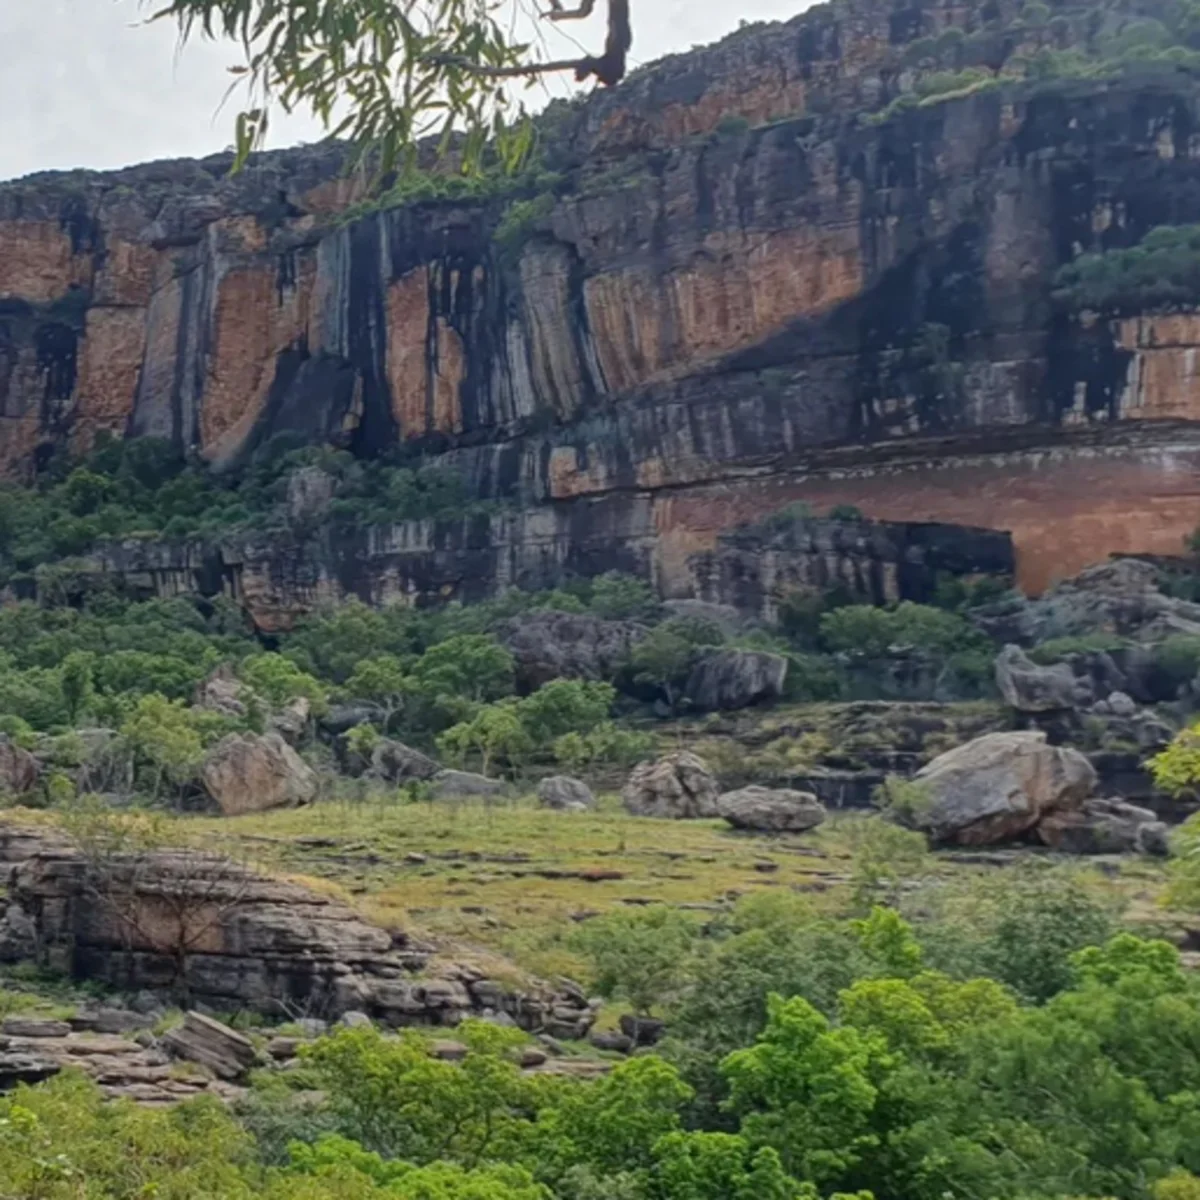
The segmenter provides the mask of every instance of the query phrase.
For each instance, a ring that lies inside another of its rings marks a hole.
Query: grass
[[[179,819],[190,839],[216,835],[264,868],[293,877],[312,877],[338,885],[365,916],[386,927],[428,936],[459,951],[466,945],[512,958],[519,966],[542,973],[563,973],[575,965],[562,948],[563,935],[579,918],[625,905],[665,904],[696,906],[699,914],[751,892],[785,888],[821,892],[846,881],[852,868],[850,847],[838,819],[813,835],[776,839],[735,834],[718,821],[674,821],[632,817],[617,809],[615,797],[606,797],[596,812],[566,813],[537,809],[529,799],[503,806],[434,803],[338,802],[227,819]]]
[[[167,819],[169,840],[230,853],[253,866],[346,900],[371,921],[431,942],[439,954],[476,965],[489,976],[517,983],[527,974],[580,976],[582,965],[569,947],[569,934],[583,918],[620,907],[662,903],[685,908],[702,922],[747,894],[785,890],[811,894],[817,906],[844,911],[867,876],[882,867],[901,889],[935,889],[1009,869],[966,855],[933,855],[879,839],[881,827],[861,814],[835,812],[822,827],[805,835],[770,837],[734,833],[719,821],[672,821],[628,816],[614,795],[603,796],[595,812],[569,813],[538,809],[530,796],[507,804],[402,802],[392,792],[361,801],[345,800],[231,818],[180,816]],[[1071,866],[1104,890],[1114,889],[1130,903],[1129,916],[1144,925],[1170,921],[1159,904],[1164,872],[1158,862],[1130,859],[1097,867],[1076,859]],[[1032,860],[1045,865],[1052,858],[1043,854]]]

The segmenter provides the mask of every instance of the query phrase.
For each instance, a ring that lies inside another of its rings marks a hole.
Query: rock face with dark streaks
[[[150,164],[115,173],[44,175],[0,186],[0,473],[28,479],[58,449],[85,450],[100,432],[166,438],[218,468],[235,467],[276,434],[331,442],[367,456],[401,447],[436,459],[463,479],[473,497],[509,503],[509,511],[445,524],[414,522],[366,531],[343,546],[297,535],[258,545],[114,547],[102,562],[153,592],[214,589],[236,596],[268,631],[327,598],[467,599],[506,584],[546,585],[568,574],[620,568],[650,577],[663,595],[769,607],[774,586],[851,581],[863,596],[918,599],[945,555],[964,571],[996,569],[1011,531],[1018,580],[1035,591],[1117,551],[1172,553],[1197,521],[1190,477],[1200,460],[1200,315],[1188,311],[1078,320],[1053,305],[1055,272],[1077,252],[1133,245],[1153,226],[1195,220],[1198,211],[1200,91],[1186,72],[974,90],[939,102],[887,109],[920,80],[911,47],[952,27],[968,35],[1005,27],[1004,54],[1035,52],[1049,35],[1017,20],[1016,0],[836,0],[782,24],[752,25],[713,47],[664,60],[619,88],[556,109],[545,118],[545,164],[561,178],[542,203],[515,210],[506,199],[430,201],[334,219],[360,197],[334,144],[263,155],[232,177],[228,158]],[[745,547],[721,536],[799,499],[820,514],[853,503],[869,522],[804,529],[741,577]],[[1083,8],[1055,23],[1058,49],[1091,37]],[[314,477],[293,498],[297,513],[317,515],[328,498]]]

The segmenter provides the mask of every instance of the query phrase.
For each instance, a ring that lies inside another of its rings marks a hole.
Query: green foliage
[[[398,169],[415,170],[420,140],[438,136],[443,153],[453,144],[465,174],[475,173],[489,160],[515,171],[533,148],[533,131],[507,76],[519,76],[536,58],[528,44],[516,41],[509,18],[501,8],[479,8],[463,0],[440,4],[413,4],[402,10],[388,3],[365,2],[340,12],[334,22],[326,10],[307,6],[281,8],[266,3],[234,4],[227,0],[170,0],[156,15],[177,21],[182,39],[220,36],[243,47],[244,63],[235,69],[247,105],[235,122],[235,165],[241,165],[266,137],[272,110],[308,110],[324,127],[328,135],[354,142],[356,160],[381,176]]]
[[[696,925],[685,916],[666,906],[652,906],[639,911],[608,913],[585,922],[572,938],[572,944],[591,964],[593,984],[600,994],[627,1000],[638,1014],[646,1015],[658,1004],[670,999],[682,984],[684,970],[696,936]]]
[[[1200,725],[1195,725],[1180,732],[1167,747],[1149,760],[1147,764],[1156,787],[1176,797],[1194,795],[1200,783]]]
[[[1163,671],[1176,686],[1192,682],[1200,671],[1200,637],[1189,635],[1176,634],[1168,637],[1154,647],[1154,663],[1157,668]]]
[[[535,744],[544,747],[561,737],[573,733],[588,734],[606,722],[615,697],[615,690],[609,683],[563,679],[558,679],[547,683],[520,701],[517,706],[519,718]]]
[[[603,721],[586,730],[566,733],[555,740],[552,749],[554,760],[571,770],[602,764],[608,764],[628,767],[653,755],[658,741],[652,733],[622,728],[610,721]]]
[[[901,824],[910,827],[919,827],[932,806],[932,796],[927,786],[918,781],[890,774],[879,787],[876,803]]]
[[[102,436],[91,454],[79,464],[54,463],[34,488],[0,484],[0,577],[6,580],[18,573],[37,570],[41,594],[51,594],[69,585],[87,588],[100,581],[85,565],[73,575],[56,578],[54,568],[98,548],[106,540],[156,535],[169,540],[213,539],[244,532],[289,527],[307,535],[326,525],[336,528],[465,515],[490,509],[468,497],[461,476],[435,466],[400,466],[384,461],[364,462],[345,452],[299,445],[285,437],[262,446],[244,470],[220,475],[186,463],[169,442],[153,439],[118,440]],[[328,506],[304,517],[301,529],[288,509],[288,482],[297,470],[316,467],[329,476],[335,496]]]
[[[654,615],[658,606],[653,590],[648,583],[633,576],[614,571],[599,575],[591,582],[589,608],[598,616],[611,620],[634,619],[646,619]]]
[[[867,658],[883,657],[895,648],[916,648],[942,658],[986,645],[986,640],[963,618],[938,608],[904,601],[891,610],[864,605],[847,605],[825,613],[820,617],[820,637],[830,651],[855,654]]]
[[[196,1100],[168,1109],[144,1108],[130,1101],[106,1102],[96,1086],[70,1072],[36,1088],[22,1087],[0,1099],[0,1195],[37,1200],[73,1200],[77,1197],[155,1197],[164,1200],[191,1200],[199,1196],[247,1200],[253,1195],[240,1170],[250,1159],[250,1141],[216,1098]]]
[[[178,786],[188,781],[200,760],[204,744],[192,712],[179,701],[171,701],[155,692],[141,697],[120,730],[135,755],[135,761],[147,769],[152,779],[150,790],[152,795],[158,796],[165,781]]]
[[[531,1084],[521,1074],[509,1052],[523,1040],[521,1034],[482,1022],[468,1021],[459,1026],[455,1036],[469,1048],[461,1064],[451,1064],[430,1057],[425,1039],[414,1031],[388,1040],[372,1029],[344,1029],[306,1049],[305,1061],[315,1069],[321,1085],[328,1090],[339,1133],[378,1154],[425,1164],[448,1158],[474,1167],[488,1159],[505,1140],[508,1129],[530,1102]]]
[[[1056,281],[1055,299],[1063,306],[1076,311],[1084,309],[1115,313],[1139,312],[1193,302],[1200,299],[1200,225],[1161,226],[1152,230],[1134,247],[1084,255],[1060,269]]]
[[[506,208],[493,233],[493,240],[502,257],[509,262],[515,262],[527,242],[548,222],[556,203],[554,194],[544,193],[533,198],[514,201]]]
[[[754,1046],[731,1053],[720,1066],[729,1086],[728,1109],[741,1117],[741,1128],[752,1143],[776,1148],[786,1168],[819,1184],[832,1183],[848,1174],[879,1142],[872,1117],[880,1094],[873,1078],[889,1066],[887,1042],[878,1034],[849,1027],[836,1028],[804,998],[769,997],[767,1024]]]
[[[461,765],[466,765],[473,756],[477,757],[479,770],[487,776],[497,760],[502,760],[511,767],[520,767],[532,753],[535,743],[521,718],[517,701],[507,700],[482,707],[468,720],[457,723],[438,736],[437,745],[440,752]]]
[[[1101,633],[1067,636],[1047,640],[1034,647],[1029,653],[1031,659],[1040,664],[1047,665],[1062,661],[1069,655],[1099,652],[1109,652],[1120,649],[1127,644],[1126,640],[1112,634]]]
[[[250,656],[241,664],[240,673],[242,680],[273,707],[283,707],[297,699],[305,699],[310,702],[313,712],[319,714],[326,708],[326,691],[318,680],[298,667],[294,662],[277,653],[269,652]]]
[[[1200,817],[1193,813],[1174,833],[1171,844],[1172,856],[1169,866],[1170,874],[1169,900],[1174,906],[1192,911],[1200,908]]]

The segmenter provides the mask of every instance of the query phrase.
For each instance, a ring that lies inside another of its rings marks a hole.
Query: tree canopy
[[[418,140],[436,135],[445,151],[456,133],[463,137],[458,147],[466,171],[478,166],[488,145],[504,167],[518,164],[529,150],[532,134],[517,93],[520,84],[552,72],[573,72],[577,80],[613,85],[624,76],[631,35],[628,0],[607,0],[608,32],[602,52],[561,59],[543,57],[540,39],[520,40],[522,30],[539,16],[551,22],[585,19],[593,13],[597,0],[581,0],[579,7],[565,8],[560,0],[549,0],[549,10],[539,14],[520,0],[296,0],[170,0],[152,16],[177,22],[183,41],[195,36],[236,40],[245,60],[231,71],[246,88],[247,104],[236,120],[236,149],[239,164],[264,140],[272,107],[310,110],[334,136],[346,136],[384,172],[414,162]]]

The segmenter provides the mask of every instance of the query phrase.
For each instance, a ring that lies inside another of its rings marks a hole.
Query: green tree
[[[469,1049],[461,1063],[442,1062],[429,1056],[427,1040],[417,1032],[406,1032],[395,1038],[385,1038],[373,1029],[342,1030],[313,1044],[304,1053],[327,1093],[340,1132],[381,1155],[427,1164],[445,1158],[473,1168],[488,1159],[527,1111],[533,1097],[532,1085],[520,1072],[510,1052],[524,1039],[520,1033],[482,1022],[465,1021],[455,1034]]]
[[[881,1076],[894,1065],[885,1041],[877,1032],[834,1026],[801,996],[786,1000],[776,995],[768,1000],[768,1024],[754,1046],[730,1054],[720,1067],[731,1089],[727,1108],[741,1117],[741,1130],[751,1144],[775,1147],[788,1170],[819,1184],[839,1180],[880,1145],[875,1120]]]
[[[591,583],[589,608],[599,616],[610,620],[641,619],[652,615],[657,606],[653,590],[648,583],[633,576],[612,570],[597,577]]]
[[[133,750],[136,760],[149,769],[152,782],[149,790],[157,798],[165,781],[178,785],[185,783],[192,775],[202,756],[203,742],[184,705],[154,692],[140,698],[132,713],[121,728],[121,733]]]
[[[589,732],[605,722],[615,696],[615,689],[608,683],[565,679],[557,679],[546,684],[518,702],[518,716],[534,743],[544,746],[567,734]]]
[[[442,753],[464,763],[474,754],[478,756],[480,771],[486,776],[497,759],[503,759],[511,766],[516,767],[523,763],[533,748],[534,743],[521,717],[517,703],[510,700],[484,706],[468,721],[458,723],[438,736],[437,745]]]
[[[679,693],[696,658],[696,646],[669,622],[655,628],[631,647],[628,662],[634,683],[660,690],[668,705],[673,708],[678,701]]]
[[[323,711],[327,704],[325,688],[317,679],[297,666],[293,661],[278,653],[268,652],[249,656],[241,665],[239,673],[244,682],[273,707],[282,707],[300,698],[308,700],[317,714]]]
[[[74,725],[85,710],[92,696],[94,687],[93,677],[95,658],[91,653],[83,651],[74,651],[63,660],[61,671],[61,687],[68,723]]]
[[[384,654],[376,657],[363,659],[358,662],[343,688],[346,697],[376,704],[382,710],[384,730],[389,729],[394,718],[403,708],[406,701],[413,691],[413,683],[409,678],[400,659],[396,655]]]
[[[451,696],[482,703],[510,694],[513,688],[514,659],[511,653],[487,634],[458,634],[430,647],[414,664],[412,676],[418,688],[428,697]]]
[[[585,922],[573,936],[572,945],[590,961],[593,984],[600,994],[627,1000],[638,1015],[648,1015],[656,1005],[671,999],[683,985],[686,966],[696,939],[696,926],[688,917],[666,906],[657,905],[633,912],[612,912]]]

